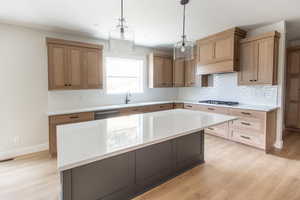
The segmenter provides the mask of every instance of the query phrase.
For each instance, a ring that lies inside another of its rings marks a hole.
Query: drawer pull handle
[[[251,124],[250,123],[242,122],[240,123],[243,125],[250,126]]]
[[[164,106],[160,106],[160,108],[164,108]]]
[[[208,110],[210,110],[214,111],[216,109],[212,108],[208,108]]]
[[[252,138],[245,136],[239,136],[244,139],[250,140]]]
[[[80,117],[78,116],[71,116],[70,119],[78,119]]]
[[[212,128],[207,128],[210,130],[215,130]]]
[[[191,105],[187,105],[188,108],[192,108],[192,106]]]
[[[251,113],[247,112],[241,112],[242,114],[247,115],[251,115]]]

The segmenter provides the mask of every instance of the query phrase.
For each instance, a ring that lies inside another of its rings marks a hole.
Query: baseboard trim
[[[0,152],[0,160],[4,160],[13,158],[24,155],[33,153],[42,151],[50,149],[49,148],[48,142],[43,144],[36,145],[34,146],[18,148],[14,150],[4,152]]]

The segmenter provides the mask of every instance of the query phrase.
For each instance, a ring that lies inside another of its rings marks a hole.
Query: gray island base
[[[62,194],[63,200],[125,200],[130,199],[164,182],[197,165],[204,163],[204,131],[201,131],[159,143],[121,154],[74,168],[61,171],[62,185]]]

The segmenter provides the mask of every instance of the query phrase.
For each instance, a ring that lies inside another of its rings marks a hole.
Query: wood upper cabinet
[[[238,75],[238,85],[249,85],[268,84],[273,85],[277,84],[277,70],[278,50],[279,32],[270,32],[257,37],[249,38],[242,40],[240,45],[241,53],[241,66],[240,71]]]
[[[191,87],[196,86],[197,82],[198,83],[196,79],[197,76],[196,71],[196,63],[195,59],[193,60],[189,60],[185,62],[185,87]]]
[[[246,36],[246,32],[238,28],[233,28],[207,37],[197,41],[197,63],[198,67],[197,72],[199,74],[209,74],[230,72],[239,71],[239,40]]]
[[[215,42],[213,41],[200,42],[199,40],[197,47],[198,47],[198,52],[199,52],[198,56],[198,60],[197,60],[199,64],[208,64],[213,62],[215,57]]]
[[[218,62],[229,60],[232,60],[234,56],[234,35],[230,35],[223,38],[216,39],[215,42],[214,56],[214,60]]]
[[[200,76],[197,76],[196,71],[197,73],[196,56],[196,47],[194,50],[194,59],[190,60],[186,60],[180,59],[174,61],[173,74],[173,86],[176,87],[191,87],[195,86],[200,85]]]
[[[250,84],[253,79],[254,81],[254,72],[253,74],[255,62],[253,58],[256,56],[254,56],[255,52],[255,44],[250,42],[246,42],[248,43],[242,43],[240,47],[241,61],[242,70],[239,73],[239,84]]]
[[[67,66],[67,61],[68,63],[67,56],[67,49],[65,46],[57,44],[49,44],[48,47],[48,65],[51,66],[48,71],[49,79],[49,89],[55,88],[60,89],[64,89],[68,88],[68,75],[69,77]]]
[[[176,87],[184,87],[185,85],[185,61],[181,59],[179,60],[174,60],[173,77],[173,86]]]
[[[165,53],[151,53],[149,57],[149,87],[151,88],[155,88],[172,87],[173,85],[173,59],[171,54]]]
[[[81,48],[73,47],[67,47],[67,53],[68,63],[66,67],[67,68],[68,76],[66,79],[67,81],[70,85],[67,85],[73,89],[79,89],[83,87],[83,82],[84,82],[82,74],[83,74],[83,55],[82,50]]]
[[[82,89],[89,89],[102,88],[103,77],[102,56],[102,46],[98,45],[69,41],[61,40],[57,39],[47,38],[48,52],[48,68],[49,90],[59,90]]]
[[[102,68],[98,67],[102,65],[102,60],[103,60],[101,51],[96,49],[85,49],[84,55],[85,69],[85,74],[86,79],[85,84],[85,88],[91,89],[102,88],[103,88],[103,72]]]

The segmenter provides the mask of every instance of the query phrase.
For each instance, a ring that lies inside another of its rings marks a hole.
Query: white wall
[[[238,101],[245,104],[270,105],[277,105],[281,108],[278,110],[277,133],[277,140],[275,145],[278,149],[282,147],[282,140],[283,118],[284,99],[285,69],[285,57],[286,35],[286,28],[285,21],[280,21],[280,22],[257,28],[258,29],[250,30],[247,34],[249,37],[261,34],[267,32],[276,30],[281,33],[279,48],[278,71],[278,86],[237,86],[237,73],[219,74],[213,76],[214,82],[214,87],[204,88],[179,88],[178,99],[197,100],[214,99],[223,100],[227,100]]]
[[[0,87],[1,91],[0,106],[1,113],[0,118],[1,123],[0,134],[0,160],[9,157],[23,154],[46,149],[48,148],[48,120],[47,111],[62,108],[70,108],[80,106],[90,106],[106,104],[122,103],[124,101],[117,95],[112,95],[108,96],[101,90],[72,91],[48,92],[47,59],[46,37],[52,37],[89,42],[104,43],[104,41],[69,35],[58,34],[16,26],[0,24]],[[177,89],[145,89],[145,93],[133,96],[133,101],[163,100],[174,99],[177,95]],[[135,53],[126,56],[131,56],[146,59],[146,55],[151,49],[137,47]],[[115,55],[119,55],[126,52],[120,48],[120,51],[111,53]],[[145,72],[145,84],[146,82],[146,70]]]

